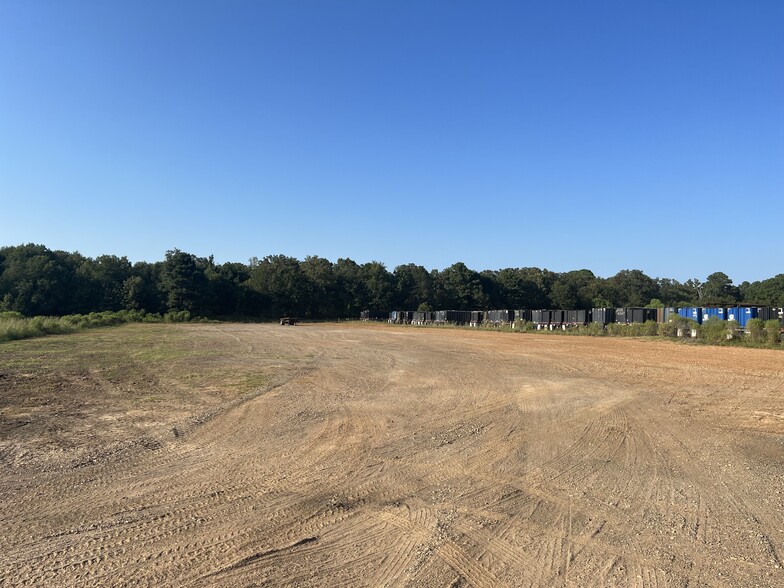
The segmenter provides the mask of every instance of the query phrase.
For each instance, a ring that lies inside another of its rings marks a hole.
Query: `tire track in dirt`
[[[482,586],[629,585],[650,587],[717,583],[716,572],[736,585],[753,578],[759,585],[776,586],[782,514],[767,504],[758,484],[773,478],[729,445],[715,452],[722,430],[683,407],[708,401],[684,392],[676,401],[653,360],[633,370],[637,381],[619,369],[626,342],[600,341],[594,347],[555,337],[540,347],[537,337],[452,331],[323,327],[284,328],[221,324],[222,336],[246,365],[280,355],[285,382],[266,393],[222,409],[178,436],[150,440],[75,470],[21,471],[0,482],[1,504],[19,498],[0,518],[0,578],[12,578],[11,584],[165,586],[325,585],[343,586],[466,585]],[[716,370],[694,371],[689,383],[711,382]],[[659,362],[666,371],[681,359],[675,356]],[[776,398],[765,387],[755,399]],[[754,410],[778,411],[763,403]],[[462,369],[469,364],[493,369]],[[747,376],[733,375],[740,386]]]

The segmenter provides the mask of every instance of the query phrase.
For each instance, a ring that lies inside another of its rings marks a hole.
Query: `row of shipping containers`
[[[784,309],[771,307],[759,307],[743,306],[741,307],[690,307],[678,309],[678,314],[682,317],[690,319],[700,324],[712,318],[720,320],[734,321],[738,322],[741,328],[745,328],[749,320],[757,318],[764,320],[775,320],[784,321]]]
[[[764,320],[779,319],[784,326],[784,309],[765,307],[709,307],[657,308],[626,307],[622,308],[599,308],[576,310],[533,309],[474,311],[452,310],[426,311],[396,311],[366,310],[361,312],[360,320],[381,321],[397,324],[449,324],[477,326],[482,325],[512,325],[517,320],[534,323],[539,326],[569,326],[586,325],[590,323],[609,324],[618,323],[622,324],[643,323],[650,321],[661,322],[668,322],[672,314],[692,320],[700,324],[712,318],[737,321],[742,328],[746,327],[749,319],[758,318]]]

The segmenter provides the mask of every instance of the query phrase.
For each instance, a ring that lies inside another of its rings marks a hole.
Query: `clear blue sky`
[[[224,262],[276,254],[383,261],[390,269],[408,261],[440,269],[460,260],[476,270],[535,265],[557,271],[587,268],[604,277],[626,268],[683,280],[724,270],[736,283],[781,274],[784,194],[784,1],[531,2],[418,1],[132,1],[0,0],[0,246],[34,242],[94,257],[105,253],[154,262],[174,247]]]

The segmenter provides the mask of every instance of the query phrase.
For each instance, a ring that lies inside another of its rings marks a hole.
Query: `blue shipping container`
[[[742,328],[745,328],[749,319],[756,318],[758,317],[758,309],[751,307],[736,307],[727,309],[727,316],[728,320],[736,320]]]
[[[702,317],[703,315],[703,321],[706,321],[710,318],[714,317],[720,320],[727,320],[727,313],[725,308],[703,308]]]
[[[703,316],[702,309],[701,307],[687,307],[683,308],[679,308],[678,311],[679,316],[696,321],[697,323],[701,324]]]

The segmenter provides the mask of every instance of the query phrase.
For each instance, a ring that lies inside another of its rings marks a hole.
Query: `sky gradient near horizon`
[[[784,2],[634,2],[305,1],[134,1],[0,1],[0,246],[33,242],[90,256],[112,254],[154,262],[174,247],[225,263],[273,254],[382,261],[390,269],[409,261],[439,270],[461,260],[474,270],[535,266],[558,272],[586,268],[605,278],[627,268],[681,280],[723,271],[737,284],[782,274],[782,210],[784,194]]]

